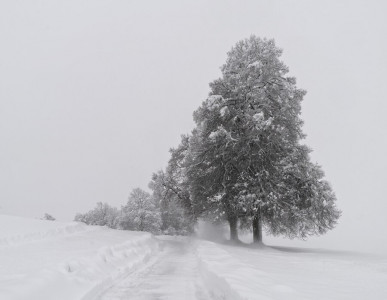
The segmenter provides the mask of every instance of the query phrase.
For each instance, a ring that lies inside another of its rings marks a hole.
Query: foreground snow
[[[223,246],[208,242],[201,242],[198,248],[200,259],[206,263],[205,268],[226,282],[230,289],[236,293],[238,297],[234,296],[225,299],[282,299],[293,300],[344,299],[352,300],[361,299],[387,299],[387,259],[370,255],[309,249],[277,247],[265,247],[258,249],[249,247]]]
[[[158,243],[150,234],[124,231],[116,231],[101,227],[92,226],[76,223],[69,223],[35,220],[4,216],[0,216],[1,233],[0,238],[0,299],[80,299],[92,289],[115,280],[122,274],[145,263],[158,249]]]
[[[25,219],[0,215],[0,299],[79,299],[83,300],[110,299],[271,299],[386,299],[387,291],[387,260],[380,257],[350,253],[306,249],[265,247],[260,249],[243,246],[235,246],[181,237],[155,237],[146,233],[120,231],[74,223],[64,223]]]

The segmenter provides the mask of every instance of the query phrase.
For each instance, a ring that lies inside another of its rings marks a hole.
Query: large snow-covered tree
[[[226,123],[221,120],[228,114],[224,99],[220,96],[214,95],[208,98],[194,114],[194,119],[197,125],[190,138],[188,157],[188,165],[186,175],[190,185],[189,189],[193,205],[205,217],[214,221],[218,221],[224,219],[229,222],[231,239],[235,240],[238,238],[237,231],[237,224],[238,218],[242,215],[241,208],[236,199],[236,195],[234,187],[236,186],[239,174],[237,156],[238,149],[232,146],[234,138],[231,135]]]
[[[309,148],[300,143],[305,136],[302,131],[301,103],[306,92],[296,87],[296,78],[287,76],[288,69],[280,59],[282,52],[273,41],[252,36],[237,43],[228,54],[227,62],[222,66],[222,77],[210,83],[211,91],[209,97],[194,114],[196,126],[189,140],[188,167],[186,173],[193,205],[199,204],[206,211],[210,211],[218,217],[223,217],[230,223],[231,239],[237,239],[237,220],[242,217],[244,221],[250,220],[255,241],[261,242],[263,225],[271,234],[284,234],[291,237],[299,236],[303,237],[313,234],[322,234],[335,225],[340,214],[335,205],[335,196],[330,186],[325,180],[321,168],[310,161]]]

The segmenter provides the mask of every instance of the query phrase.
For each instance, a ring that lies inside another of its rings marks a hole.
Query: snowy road
[[[174,238],[160,237],[161,243],[160,253],[151,259],[139,269],[133,272],[129,272],[123,276],[111,286],[101,293],[96,299],[101,300],[132,299],[150,300],[157,299],[197,299],[204,300],[209,298],[205,290],[200,271],[199,270],[199,261],[195,252],[196,246],[194,241],[183,238]]]

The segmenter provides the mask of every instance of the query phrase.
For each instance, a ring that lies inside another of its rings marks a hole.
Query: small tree
[[[98,202],[95,208],[88,212],[84,214],[79,213],[75,216],[74,221],[82,222],[86,224],[91,225],[107,226],[114,229],[117,228],[119,219],[118,220],[119,215],[119,211],[115,208],[106,203]]]
[[[57,219],[55,218],[51,215],[47,213],[45,213],[43,217],[40,219],[45,220],[54,221]]]
[[[154,233],[158,233],[160,229],[161,222],[160,213],[155,203],[150,194],[146,192],[139,188],[135,188],[131,193],[129,197],[128,201],[126,205],[122,207],[120,221],[120,226],[122,229],[129,230],[146,231]]]
[[[190,212],[190,202],[188,193],[182,189],[181,184],[176,180],[172,179],[170,164],[167,173],[160,171],[152,175],[152,180],[149,185],[153,192],[152,196],[160,210],[161,216],[161,229],[164,234],[176,234],[185,235],[193,232],[194,222],[194,218]],[[188,203],[188,207],[184,205]]]

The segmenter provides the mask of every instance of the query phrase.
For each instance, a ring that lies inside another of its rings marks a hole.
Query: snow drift
[[[158,243],[151,234],[125,231],[111,230],[105,227],[89,226],[78,223],[66,223],[20,218],[0,215],[0,232],[0,299],[83,299],[93,291],[107,284],[125,272],[145,262],[158,248]]]

